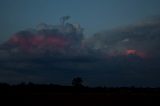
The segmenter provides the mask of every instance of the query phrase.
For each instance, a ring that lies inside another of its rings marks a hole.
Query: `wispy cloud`
[[[103,52],[106,52],[106,54],[112,54],[110,53],[120,54],[126,51],[127,50],[136,50],[145,55],[152,56],[158,56],[159,58],[160,50],[160,42],[159,44],[160,38],[160,17],[152,17],[154,18],[146,19],[144,20],[135,24],[125,27],[114,29],[110,31],[105,31],[97,33],[88,40],[88,46],[89,44],[91,48],[96,50],[96,49]]]

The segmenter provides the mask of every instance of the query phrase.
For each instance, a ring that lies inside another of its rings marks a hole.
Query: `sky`
[[[65,15],[69,15],[73,18],[69,22],[76,23],[80,23],[81,25],[85,30],[85,35],[88,36],[93,34],[99,31],[119,27],[126,25],[133,24],[133,23],[148,17],[158,15],[160,14],[160,5],[159,7],[160,1],[158,0],[0,0],[0,14],[1,12],[0,21],[0,43],[1,43],[6,40],[16,32],[23,29],[32,28],[36,26],[41,23],[54,24],[52,25],[59,24],[59,18]]]
[[[86,85],[93,86],[118,86],[159,87],[160,83],[160,42],[160,0],[0,0],[0,44],[0,69],[0,82],[4,82],[14,84],[23,82],[46,83],[64,84],[67,85],[71,84],[72,78],[79,76],[83,78]],[[70,23],[79,23],[84,29],[84,34],[72,24],[68,24],[60,25],[60,17],[68,15],[72,17],[67,21]],[[42,23],[46,23],[48,25],[59,25],[58,30],[53,27],[48,26],[37,29],[36,26]]]

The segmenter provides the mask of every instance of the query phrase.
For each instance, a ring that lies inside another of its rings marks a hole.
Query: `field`
[[[105,88],[99,87],[95,88],[83,87],[61,86],[55,85],[19,85],[15,86],[1,85],[0,90],[0,96],[2,103],[6,104],[6,105],[10,104],[25,105],[32,106],[30,105],[39,106],[87,106],[85,105],[92,106],[108,106],[106,105],[113,106],[120,105],[124,106],[137,105],[151,105],[151,106],[159,104],[160,96],[160,89],[156,88]]]

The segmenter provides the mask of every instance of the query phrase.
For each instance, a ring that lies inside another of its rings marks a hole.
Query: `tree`
[[[76,78],[73,78],[72,83],[73,86],[78,87],[82,87],[84,85],[82,84],[83,82],[82,78],[78,77],[74,77]]]

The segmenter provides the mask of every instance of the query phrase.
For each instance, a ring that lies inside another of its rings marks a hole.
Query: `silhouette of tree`
[[[78,77],[74,77],[76,78],[73,78],[72,82],[72,86],[78,87],[82,87],[84,85],[82,84],[83,82],[82,78]]]

